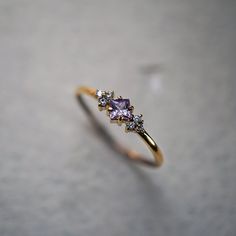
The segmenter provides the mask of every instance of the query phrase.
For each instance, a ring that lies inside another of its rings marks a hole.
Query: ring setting
[[[143,114],[137,115],[133,115],[134,108],[131,104],[130,106],[130,100],[126,98],[125,99],[120,96],[116,98],[114,98],[114,91],[108,91],[96,90],[96,96],[98,100],[98,107],[100,111],[104,110],[104,108],[107,112],[107,114],[110,118],[110,121],[113,122],[115,121],[118,125],[122,125],[122,123],[125,123],[125,131],[127,132],[131,131],[144,133],[146,131],[145,130],[143,126],[144,121],[142,118]]]

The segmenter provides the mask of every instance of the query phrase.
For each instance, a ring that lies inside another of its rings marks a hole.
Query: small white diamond
[[[134,130],[135,128],[135,124],[136,123],[132,122],[127,124],[127,128],[130,130]]]
[[[113,92],[109,92],[111,91],[107,92],[106,94],[108,98],[112,98],[113,96]]]
[[[103,97],[99,99],[99,103],[100,102],[102,106],[106,106],[107,102],[107,100]]]
[[[97,90],[96,93],[97,97],[101,97],[103,93],[101,90]]]
[[[135,115],[133,121],[134,119],[134,122],[138,124],[138,123],[142,123],[142,117],[139,115]]]

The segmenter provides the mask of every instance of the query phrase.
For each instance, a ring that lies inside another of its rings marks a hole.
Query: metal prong
[[[118,125],[121,125],[122,123],[122,117],[120,116],[117,120]]]
[[[98,106],[98,110],[101,111],[103,111],[103,107]]]
[[[98,107],[99,111],[102,111],[103,109],[103,107],[101,103],[98,103]]]
[[[115,97],[114,96],[114,91],[111,91],[111,98]]]
[[[134,109],[133,105],[132,107],[131,105],[128,109],[131,111],[135,110]]]

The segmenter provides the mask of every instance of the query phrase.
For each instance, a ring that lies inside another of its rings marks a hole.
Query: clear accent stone
[[[129,131],[134,130],[135,130],[135,126],[136,127],[134,122],[129,122],[131,123],[126,123],[126,126],[127,130],[131,130]]]
[[[142,123],[142,116],[140,115],[135,115],[133,119],[136,124]]]
[[[103,97],[102,96],[99,100],[99,101],[102,106],[106,106],[107,102],[107,99]]]
[[[114,94],[113,90],[112,92],[109,91],[107,92],[106,93],[107,98],[113,98]]]
[[[103,92],[100,90],[96,90],[96,96],[98,97],[102,97]]]

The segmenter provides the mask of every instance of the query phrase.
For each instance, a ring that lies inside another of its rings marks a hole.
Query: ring
[[[102,136],[111,147],[119,153],[133,160],[151,167],[160,167],[163,162],[163,155],[160,149],[155,142],[147,132],[144,128],[143,123],[142,114],[136,115],[133,114],[134,107],[130,105],[130,99],[125,99],[120,96],[116,98],[114,96],[114,91],[105,91],[97,89],[84,86],[76,88],[76,97],[84,110],[88,116]],[[107,114],[110,118],[111,123],[116,123],[119,125],[125,124],[125,132],[132,132],[138,134],[141,138],[147,145],[154,157],[154,160],[152,161],[135,151],[125,147],[118,143],[104,127],[100,123],[96,118],[84,100],[83,95],[88,95],[96,99],[98,103],[98,109],[101,111],[105,110]]]

